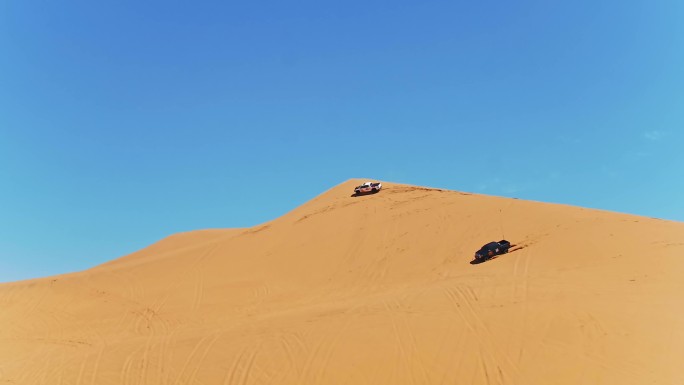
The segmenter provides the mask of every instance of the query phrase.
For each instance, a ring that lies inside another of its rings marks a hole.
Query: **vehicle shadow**
[[[373,191],[375,192],[361,193],[354,193],[349,196],[351,197],[357,197],[364,196],[373,195],[378,193],[378,191]]]

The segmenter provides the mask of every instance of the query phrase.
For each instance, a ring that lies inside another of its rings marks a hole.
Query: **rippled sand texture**
[[[350,179],[282,217],[254,228],[198,231],[174,235],[140,251],[83,272],[0,285],[0,384],[26,385],[241,384],[518,384],[522,385],[577,384],[684,384],[684,224],[610,212],[387,183],[379,194],[352,198],[352,189],[363,181]],[[470,264],[474,251],[484,244],[504,237],[518,246],[515,251],[478,265]]]

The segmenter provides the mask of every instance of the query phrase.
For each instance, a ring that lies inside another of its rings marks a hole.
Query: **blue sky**
[[[0,4],[0,282],[81,270],[135,251],[175,232],[207,228],[248,227],[276,218],[340,182],[360,177],[603,209],[684,222],[684,69],[684,4],[680,1],[450,1],[242,2],[116,1],[9,1]]]

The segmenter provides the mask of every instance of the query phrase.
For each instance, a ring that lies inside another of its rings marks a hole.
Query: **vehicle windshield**
[[[496,242],[492,242],[483,246],[480,250],[486,252],[486,251],[495,250],[500,245]]]

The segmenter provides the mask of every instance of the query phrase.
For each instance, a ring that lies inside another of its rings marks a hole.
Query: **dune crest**
[[[331,189],[281,217],[253,228],[204,230],[174,235],[142,250],[82,272],[0,285],[0,384],[375,384],[666,384],[684,384],[684,312],[682,305],[684,266],[684,224],[617,213],[384,182],[381,193],[352,198],[353,187],[366,180],[352,179]],[[505,238],[518,246],[514,251],[476,266],[469,263],[475,250],[487,242]]]

